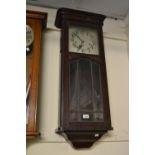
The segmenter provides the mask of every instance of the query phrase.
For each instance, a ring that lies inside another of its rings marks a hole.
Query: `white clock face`
[[[92,28],[90,28],[79,26],[80,27],[74,26],[70,26],[69,29],[69,51],[71,52],[80,53],[96,55],[100,55],[99,54],[98,39],[97,30]]]
[[[29,46],[33,43],[34,39],[34,33],[32,28],[28,25],[26,25],[26,46]]]

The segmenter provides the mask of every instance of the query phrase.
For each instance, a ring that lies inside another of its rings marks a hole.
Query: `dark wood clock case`
[[[106,67],[104,51],[103,36],[102,28],[105,17],[104,15],[75,10],[64,8],[60,8],[57,13],[55,23],[56,27],[61,29],[61,84],[59,118],[59,126],[56,132],[61,135],[65,137],[67,141],[68,141],[72,144],[74,148],[85,148],[89,147],[105,133],[112,129],[111,122],[109,102],[106,69]],[[99,55],[95,55],[79,53],[74,53],[69,50],[69,27],[72,25],[86,27],[96,29],[98,37],[99,51]],[[96,92],[99,92],[99,101],[92,95]],[[78,73],[78,82],[74,82],[76,78],[75,72]],[[90,101],[91,104],[83,104],[85,100]],[[94,86],[93,88],[89,88],[90,84],[92,87],[92,82]],[[74,108],[72,108],[72,102],[74,102]],[[98,108],[96,108],[98,103],[96,102],[100,102]],[[93,80],[89,77],[92,75],[93,76]],[[72,93],[76,91],[78,93]],[[90,70],[90,65],[92,66]],[[77,66],[79,66],[77,70]],[[75,96],[73,99],[73,95]]]

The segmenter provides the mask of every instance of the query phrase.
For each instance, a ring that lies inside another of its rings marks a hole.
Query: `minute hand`
[[[83,41],[76,33],[75,36],[82,42],[80,43],[84,43],[84,39]]]

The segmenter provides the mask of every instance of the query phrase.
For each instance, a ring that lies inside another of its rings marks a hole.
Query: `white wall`
[[[103,32],[104,36],[105,52],[107,68],[109,95],[110,105],[112,124],[114,130],[109,132],[102,137],[99,141],[95,143],[93,147],[89,149],[80,150],[76,150],[71,147],[71,145],[66,142],[62,136],[55,134],[55,130],[58,126],[58,115],[59,93],[59,75],[60,59],[59,61],[60,53],[60,31],[54,26],[55,16],[57,10],[54,9],[44,8],[27,5],[27,10],[33,10],[45,12],[48,12],[48,20],[47,27],[48,29],[44,32],[43,39],[42,61],[41,68],[40,97],[39,124],[39,130],[41,133],[41,138],[37,140],[32,140],[27,142],[27,155],[49,155],[53,154],[60,155],[101,155],[128,155],[128,147],[129,143],[128,132],[128,70],[128,51],[127,47],[128,41],[125,30],[125,25],[122,21],[118,20],[106,19],[104,23]]]

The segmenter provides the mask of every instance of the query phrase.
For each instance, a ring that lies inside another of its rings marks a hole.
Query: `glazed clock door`
[[[69,67],[68,76],[69,89],[68,110],[64,111],[64,112],[69,114],[67,122],[68,122],[68,128],[78,131],[85,130],[89,130],[89,128],[96,130],[101,130],[106,127],[104,127],[105,122],[104,117],[104,111],[105,111],[104,107],[103,88],[102,89],[103,83],[103,76],[102,71],[103,69],[101,61],[99,38],[100,35],[97,26],[90,26],[86,24],[80,24],[72,22],[68,24],[68,52],[69,58],[68,63]]]
[[[39,80],[40,65],[41,57],[41,45],[42,31],[46,24],[42,24],[45,22],[46,22],[47,14],[45,13],[36,12],[32,11],[27,11],[26,14],[26,136],[28,139],[37,137],[40,134],[37,127],[38,121],[38,106]]]
[[[79,59],[78,56],[75,60],[76,55],[69,63],[69,117],[69,121],[72,122],[99,122],[103,121],[103,111],[101,81],[100,64],[99,66],[98,61],[94,61],[90,59],[86,58],[82,58],[82,55]],[[70,54],[74,53],[78,54],[93,55],[98,56],[99,54],[99,46],[98,33],[97,29],[84,26],[70,25],[69,26],[69,50]]]
[[[69,77],[69,91],[70,89],[69,96],[69,100],[70,106],[69,104],[70,114],[69,118],[70,122],[103,122],[103,111],[102,96],[101,83],[100,66],[94,61],[92,61],[88,59],[81,58],[79,59],[73,60],[70,62]]]

